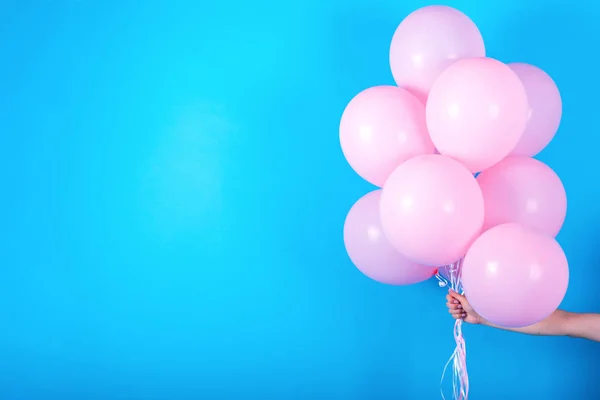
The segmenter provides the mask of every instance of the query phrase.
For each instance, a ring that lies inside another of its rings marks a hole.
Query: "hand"
[[[466,297],[450,289],[449,293],[446,297],[447,301],[447,306],[451,315],[456,319],[461,319],[467,323],[476,324],[480,324],[485,323],[483,319],[480,315],[475,312],[466,298]]]

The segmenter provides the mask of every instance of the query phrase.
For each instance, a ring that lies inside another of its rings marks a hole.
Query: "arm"
[[[544,320],[533,325],[521,328],[506,328],[497,326],[482,318],[481,324],[501,329],[530,335],[551,336],[566,336],[591,340],[600,342],[600,314],[587,314],[567,312],[561,310],[557,310]]]
[[[507,328],[498,326],[491,323],[480,316],[474,311],[465,297],[455,292],[450,292],[448,296],[448,302],[449,312],[457,319],[461,318],[467,322],[474,324],[480,324],[497,328],[529,335],[552,336],[566,336],[585,339],[600,342],[600,314],[593,314],[573,313],[560,310],[557,310],[547,318],[540,322],[530,326],[522,328]]]

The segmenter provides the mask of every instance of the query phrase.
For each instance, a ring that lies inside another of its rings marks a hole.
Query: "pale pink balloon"
[[[446,69],[436,81],[430,92],[426,107],[427,124],[432,141],[440,153],[456,159],[464,164],[473,172],[479,172],[499,162],[513,150],[521,138],[527,122],[528,104],[525,90],[519,78],[507,65],[490,58],[473,58],[458,61]]]
[[[375,185],[381,187],[389,175],[397,165],[414,156],[433,153],[435,149],[428,134],[425,119],[425,109],[423,104],[415,97],[404,89],[393,86],[377,86],[365,90],[353,98],[344,110],[340,125],[340,141],[343,152],[350,165],[362,178]]]
[[[448,157],[440,155],[425,155],[413,158],[405,162],[395,169],[386,182],[381,195],[381,206],[382,225],[386,235],[395,248],[410,259],[425,265],[437,266],[449,264],[463,257],[469,246],[480,233],[484,217],[484,207],[482,193],[473,175],[460,163]]]
[[[393,76],[397,84],[408,89],[415,94],[424,102],[434,82],[443,70],[456,61],[462,58],[481,57],[485,56],[485,46],[481,35],[477,27],[469,17],[456,9],[446,6],[433,5],[424,7],[413,12],[403,20],[394,33],[390,49],[390,64]]]
[[[377,190],[367,194],[357,201],[348,213],[344,227],[344,241],[347,252],[354,265],[365,275],[374,280],[382,283],[394,285],[405,285],[417,283],[431,278],[436,273],[436,268],[423,266],[409,260],[398,252],[390,243],[383,234],[380,221],[380,198],[381,190]]]
[[[519,155],[532,157],[537,154],[547,146],[555,135],[559,127],[562,115],[562,100],[558,89],[554,81],[546,72],[535,66],[523,63],[513,63],[508,65],[518,76],[523,84],[527,94],[530,109],[528,122],[522,137],[515,148],[510,155]]]
[[[462,283],[465,294],[474,309],[484,318],[494,324],[505,327],[522,327],[534,324],[546,318],[556,310],[565,296],[569,279],[569,271],[567,259],[561,247],[555,239],[514,223],[497,226],[483,233],[473,244],[465,257],[462,267]]]
[[[565,189],[559,177],[552,169],[542,162],[529,157],[522,157],[510,156],[480,173],[477,179],[484,197],[485,215],[484,230],[505,223],[514,222],[548,235],[555,237],[563,225],[566,216],[567,206],[567,201]]]

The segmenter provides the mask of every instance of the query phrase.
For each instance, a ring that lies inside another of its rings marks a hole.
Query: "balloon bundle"
[[[504,327],[523,327],[543,320],[558,307],[567,290],[569,271],[566,256],[555,238],[564,223],[566,212],[566,194],[560,179],[550,167],[533,158],[551,142],[558,128],[562,113],[561,95],[551,77],[536,66],[523,63],[508,64],[486,57],[483,39],[477,26],[462,12],[446,6],[428,6],[415,11],[403,20],[394,33],[389,54],[392,73],[397,86],[374,86],[356,95],[345,108],[340,123],[341,147],[348,162],[358,175],[379,188],[359,199],[350,210],[344,225],[345,246],[351,260],[362,273],[379,282],[395,285],[414,284],[436,276],[441,282],[466,295],[474,309],[490,323]],[[466,350],[461,328],[462,320],[457,320],[455,327],[456,348],[450,360],[453,366],[455,399],[467,399],[469,386],[466,365]]]

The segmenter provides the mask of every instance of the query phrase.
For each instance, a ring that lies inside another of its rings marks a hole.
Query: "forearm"
[[[551,336],[567,336],[587,339],[600,342],[600,314],[582,314],[566,312],[561,310],[557,310],[546,319],[533,325],[522,328],[510,328],[500,327],[486,321],[482,321],[483,324],[501,329],[530,335]]]
[[[551,336],[563,336],[567,335],[564,325],[564,321],[566,321],[566,312],[559,310],[557,310],[546,319],[533,325],[521,328],[510,328],[498,326],[486,320],[482,320],[482,324],[488,326],[504,330],[516,332],[530,335]]]

